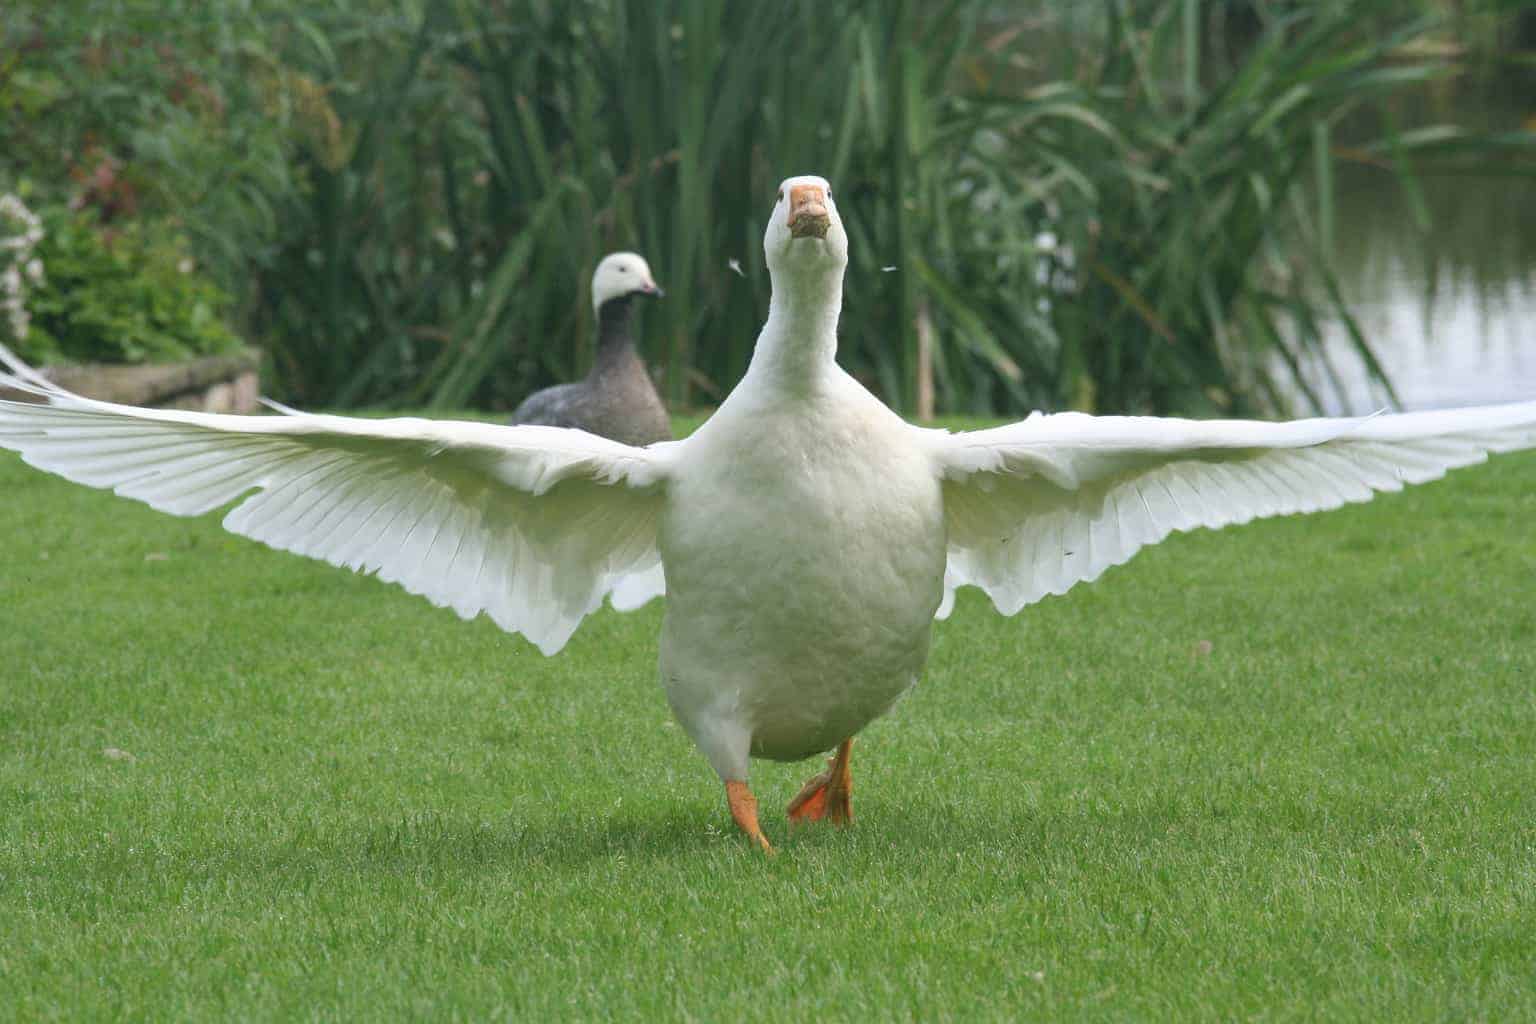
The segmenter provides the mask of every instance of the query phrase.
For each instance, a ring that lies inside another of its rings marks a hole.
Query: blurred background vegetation
[[[1524,3],[1379,0],[1120,0],[1011,3],[830,0],[480,0],[15,0],[0,11],[0,192],[16,193],[53,228],[37,250],[48,272],[36,295],[30,356],[137,359],[222,349],[235,333],[270,353],[269,390],[302,406],[510,407],[529,390],[582,373],[590,357],[589,273],[603,252],[630,247],[647,255],[669,297],[647,313],[645,348],[675,409],[716,404],[742,373],[769,297],[759,240],[777,181],[792,173],[823,173],[833,181],[852,240],[840,361],[901,411],[1015,415],[1033,408],[1244,415],[1325,409],[1342,386],[1326,340],[1340,338],[1384,401],[1394,398],[1340,285],[1339,258],[1359,241],[1339,213],[1352,191],[1392,189],[1411,246],[1487,248],[1484,227],[1435,216],[1443,188],[1509,189],[1508,217],[1531,218],[1535,128],[1536,17]],[[1468,117],[1442,97],[1478,84],[1500,95],[1487,117]],[[138,312],[102,313],[88,291],[107,279]],[[1498,231],[1531,267],[1536,231]]]

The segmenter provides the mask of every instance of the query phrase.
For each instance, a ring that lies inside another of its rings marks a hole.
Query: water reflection
[[[1363,333],[1377,352],[1406,410],[1536,398],[1536,186],[1518,177],[1429,176],[1420,182],[1428,229],[1415,224],[1414,205],[1385,170],[1354,166],[1339,178],[1337,252],[1345,290]],[[1504,72],[1472,76],[1407,99],[1397,113],[1403,126],[1450,122],[1491,130],[1513,131],[1536,112],[1536,95],[1530,77]],[[1387,396],[1371,384],[1340,325],[1331,330],[1327,350],[1343,386],[1337,390],[1323,366],[1313,365],[1309,377],[1333,413],[1363,413],[1387,406]]]

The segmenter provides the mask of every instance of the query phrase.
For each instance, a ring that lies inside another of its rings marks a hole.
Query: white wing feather
[[[1003,427],[956,434],[922,431],[944,478],[949,554],[944,615],[951,605],[949,591],[961,584],[981,586],[1004,615],[1093,578],[1177,530],[1226,526],[1265,516],[1326,510],[1441,476],[1450,469],[1483,461],[1489,453],[1536,446],[1536,402],[1353,419],[1313,419],[1281,423],[1091,416],[1075,413],[1040,415]]]
[[[0,401],[0,446],[18,451],[28,463],[79,483],[109,489],[175,515],[199,515],[243,498],[224,519],[226,529],[278,548],[381,576],[468,619],[483,611],[502,628],[528,636],[547,655],[562,648],[579,623],[610,591],[629,596],[658,591],[657,523],[672,447],[633,448],[576,430],[413,419],[370,420],[326,415],[238,416],[136,408],[86,399],[51,386],[0,348],[0,357],[15,373],[0,373],[0,387],[29,394],[36,402]]]

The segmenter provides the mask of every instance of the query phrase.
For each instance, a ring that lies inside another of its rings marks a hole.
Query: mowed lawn
[[[721,1020],[1221,1019],[1504,1020],[1536,1018],[1536,456],[1516,454],[1363,507],[1175,537],[1098,580],[1004,620],[972,591],[938,628],[925,683],[855,744],[855,826],[787,832],[781,807],[818,764],[758,765],[754,779],[779,856],[763,858],[733,831],[716,777],[669,717],[654,668],[660,602],[630,616],[603,610],[552,660],[483,620],[467,623],[400,590],[224,534],[213,517],[184,521],[0,461],[0,1019],[577,1019],[598,1017]]]

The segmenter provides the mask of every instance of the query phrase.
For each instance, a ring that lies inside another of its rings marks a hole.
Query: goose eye
[[[782,202],[784,197],[783,189],[779,189],[777,195],[777,202]]]

